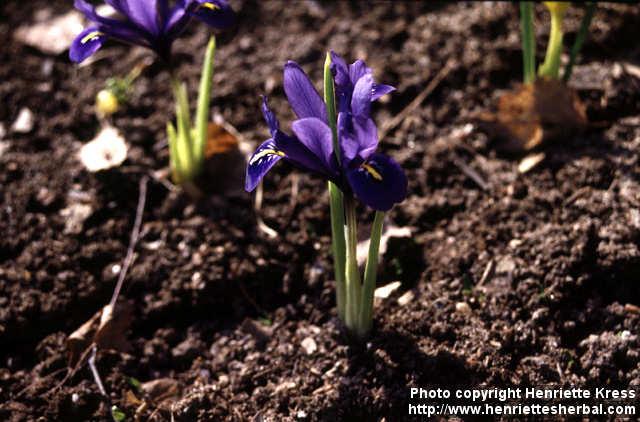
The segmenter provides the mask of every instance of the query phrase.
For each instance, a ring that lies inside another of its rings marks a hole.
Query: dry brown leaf
[[[209,123],[208,130],[208,137],[205,149],[205,160],[203,172],[199,185],[208,192],[227,195],[235,193],[243,193],[242,188],[244,184],[244,176],[246,161],[244,155],[240,149],[240,141],[237,136],[232,133],[231,128],[215,123]]]
[[[549,79],[537,79],[534,84],[521,85],[511,91],[505,93],[499,99],[497,113],[483,113],[477,117],[481,126],[501,141],[498,148],[510,153],[522,153],[533,149],[551,141],[560,141],[564,138],[574,135],[585,129],[588,124],[585,107],[580,100],[574,90],[568,87],[560,81]]]
[[[117,304],[115,310],[109,305],[105,306],[102,311],[99,326],[93,340],[101,349],[111,349],[121,351],[128,351],[129,345],[126,340],[125,333],[129,326],[133,316],[133,310],[131,305],[125,302],[121,304]]]
[[[171,378],[161,378],[150,381],[141,384],[141,390],[146,394],[149,399],[155,403],[160,403],[172,399],[177,399],[181,393],[181,389],[178,381]]]
[[[127,390],[125,393],[123,400],[126,406],[138,406],[143,403],[131,390]]]
[[[226,153],[230,151],[237,150],[239,143],[237,138],[221,125],[214,123],[209,123],[208,127],[207,136],[208,137],[205,149],[205,157],[208,158],[214,155]]]
[[[78,360],[93,338],[98,327],[101,313],[102,311],[98,312],[67,337],[66,343],[68,362],[68,367],[74,367]]]
[[[125,337],[125,333],[132,319],[132,305],[126,303],[122,304],[118,304],[115,313],[109,304],[94,315],[71,334],[67,338],[66,344],[69,367],[73,367],[84,352],[92,343],[96,343],[101,349],[109,349],[121,351],[126,351],[129,347]]]

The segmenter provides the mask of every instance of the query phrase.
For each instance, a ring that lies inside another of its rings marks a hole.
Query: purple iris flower
[[[349,66],[338,56],[333,53],[333,73],[338,103],[337,130],[340,149],[340,163],[334,151],[331,130],[328,123],[326,105],[303,70],[294,62],[287,62],[284,71],[284,89],[291,107],[299,119],[292,123],[293,136],[282,131],[277,119],[268,106],[267,99],[263,98],[262,111],[271,133],[271,138],[261,144],[252,156],[247,167],[245,189],[249,192],[253,190],[268,171],[282,158],[296,166],[336,183],[347,194],[354,194],[361,202],[379,211],[387,211],[396,203],[400,202],[407,196],[407,179],[401,167],[391,157],[375,152],[378,144],[377,128],[370,116],[370,104],[384,94],[393,90],[391,86],[375,84],[371,72],[361,60]]]
[[[78,63],[83,61],[94,53],[110,38],[126,43],[144,46],[156,52],[162,59],[169,61],[172,43],[183,31],[192,18],[198,19],[215,28],[226,28],[234,22],[234,14],[227,0],[179,0],[171,7],[168,0],[105,0],[105,2],[115,9],[122,17],[117,19],[100,16],[92,5],[83,0],[75,0],[74,5],[89,20],[94,24],[80,33],[73,42],[70,48],[69,56],[71,60]]]

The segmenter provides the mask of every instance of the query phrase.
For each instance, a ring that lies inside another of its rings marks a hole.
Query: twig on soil
[[[254,210],[256,214],[256,222],[258,229],[264,233],[271,238],[278,238],[278,232],[267,225],[261,217],[260,212],[262,206],[263,190],[262,183],[259,183],[257,187],[256,192],[254,206]]]
[[[134,224],[131,234],[130,240],[125,259],[115,288],[111,299],[109,303],[112,309],[115,309],[115,305],[128,271],[134,259],[134,250],[139,238],[140,231],[146,200],[148,176],[144,175],[140,180],[139,187],[139,195]]]
[[[481,189],[485,190],[485,191],[489,189],[489,185],[484,179],[476,170],[472,168],[455,154],[454,153],[453,161],[456,166],[467,176],[478,185]]]
[[[380,131],[379,138],[383,139],[387,133],[394,129],[410,114],[434,91],[447,75],[454,64],[454,59],[449,59],[446,63],[425,88],[425,89],[416,96],[413,101],[406,106],[403,110],[383,125]]]
[[[137,206],[135,219],[127,252],[114,292],[108,306],[111,310],[115,309],[115,305],[125,279],[127,272],[133,261],[133,253],[139,237],[146,200],[148,176],[144,175],[140,180],[139,187],[139,197]],[[51,393],[62,387],[69,379],[73,377],[84,364],[87,360],[94,378],[102,394],[107,397],[107,395],[99,375],[95,366],[95,359],[97,351],[97,346],[95,338],[88,347],[83,352],[75,365],[56,386],[46,393],[46,395]]]
[[[477,284],[477,286],[482,286],[486,283],[492,279],[495,273],[495,261],[492,259],[490,259],[483,273],[481,278]]]
[[[92,349],[93,344],[86,348],[78,360],[78,361],[72,370],[68,371],[64,378],[54,387],[46,393],[44,395],[45,397],[50,394],[54,392],[60,388],[71,378],[75,375],[84,364]]]
[[[97,346],[94,342],[91,347],[91,354],[88,359],[88,364],[92,373],[94,380],[96,383],[100,392],[103,396],[107,397],[107,394],[96,366],[95,362],[97,350]]]

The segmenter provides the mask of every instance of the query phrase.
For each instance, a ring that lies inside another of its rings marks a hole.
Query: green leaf
[[[336,284],[336,299],[339,317],[344,321],[346,314],[346,290],[345,277],[346,255],[345,230],[344,208],[343,201],[343,194],[339,188],[332,182],[328,182],[328,187],[330,195],[330,209],[332,233],[332,246]]]
[[[371,328],[373,317],[373,310],[374,294],[376,283],[377,270],[379,258],[379,249],[385,213],[380,211],[376,211],[371,231],[368,255],[365,267],[364,281],[360,306],[359,324],[358,331],[361,336],[366,335]]]
[[[524,83],[532,83],[535,79],[535,35],[533,27],[533,18],[534,4],[530,1],[520,2],[522,42],[523,56],[524,78]]]
[[[211,36],[207,48],[203,64],[198,97],[195,126],[195,133],[192,152],[195,166],[195,171],[199,172],[204,159],[207,137],[207,132],[209,120],[209,111],[215,52],[216,48],[215,36]]]
[[[130,377],[127,379],[129,384],[137,391],[141,391],[141,382],[137,379],[134,377]]]
[[[177,136],[175,127],[172,123],[168,122],[167,125],[167,134],[169,149],[169,154],[171,174],[174,179],[178,178],[178,174],[180,174],[182,167],[179,158],[177,148]]]
[[[586,39],[591,21],[595,12],[596,6],[596,2],[589,2],[582,20],[580,28],[573,45],[570,53],[569,60],[565,68],[563,78],[565,83],[569,81],[577,56],[582,47],[583,44]]]
[[[126,414],[120,409],[116,406],[114,404],[111,409],[111,415],[114,421],[117,422],[121,422],[125,421],[126,418]]]
[[[191,130],[190,115],[188,102],[186,85],[177,81],[174,83],[176,99],[176,109],[177,133],[174,152],[176,157],[176,172],[177,180],[174,181],[180,184],[189,181],[193,175],[193,163],[191,147],[191,138],[190,134]]]

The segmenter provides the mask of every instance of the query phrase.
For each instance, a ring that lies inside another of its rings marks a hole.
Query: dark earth
[[[50,56],[17,42],[12,35],[17,26],[34,21],[34,11],[68,12],[72,2],[57,0],[1,1],[0,6],[0,121],[5,129],[0,156],[0,421],[63,421],[110,420],[114,404],[130,420],[406,420],[410,387],[603,386],[640,386],[640,44],[638,38],[640,11],[636,5],[601,4],[571,82],[584,102],[591,125],[585,133],[544,146],[545,160],[524,175],[517,171],[522,156],[501,154],[498,142],[473,124],[473,115],[492,108],[501,92],[516,86],[522,78],[518,7],[513,3],[351,2],[231,1],[240,18],[235,29],[219,34],[212,107],[253,146],[269,135],[259,110],[259,94],[266,94],[286,127],[292,119],[282,88],[282,68],[287,59],[298,61],[320,85],[325,51],[333,49],[351,61],[363,57],[379,81],[398,87],[374,109],[380,131],[387,131],[380,148],[400,161],[409,178],[409,197],[388,214],[387,225],[411,229],[412,236],[389,239],[378,283],[402,282],[400,288],[376,304],[374,330],[365,345],[348,341],[336,317],[330,247],[329,207],[325,183],[282,164],[265,179],[263,204],[258,213],[279,236],[272,238],[258,228],[252,196],[241,191],[243,180],[224,179],[240,188],[234,195],[211,195],[197,201],[150,177],[140,240],[120,300],[133,306],[129,329],[119,334],[130,346],[124,351],[98,349],[95,363],[108,396],[102,396],[87,363],[68,369],[65,338],[109,302],[128,245],[136,211],[140,179],[167,167],[165,124],[173,115],[168,75],[158,63],[146,68],[135,84],[128,104],[111,119],[131,146],[124,165],[99,173],[88,173],[75,157],[79,146],[93,138],[101,126],[93,110],[93,98],[109,76],[123,75],[151,53],[141,49],[111,44],[88,66],[71,65],[66,55]],[[188,81],[191,98],[195,97],[208,28],[196,23],[175,46],[180,76]],[[33,110],[36,125],[29,134],[14,133],[9,129],[23,106]],[[537,6],[538,61],[542,59],[548,31],[547,13]],[[431,83],[427,98],[392,128],[389,122]],[[575,7],[568,12],[566,44],[572,44],[583,11]],[[68,210],[81,204],[90,214],[80,227],[68,227]],[[371,221],[371,212],[361,209],[361,221]]]

